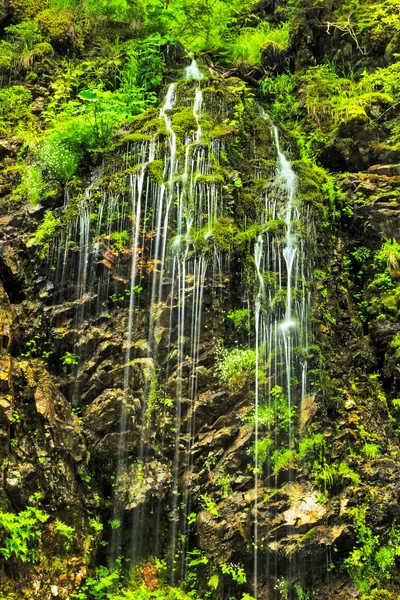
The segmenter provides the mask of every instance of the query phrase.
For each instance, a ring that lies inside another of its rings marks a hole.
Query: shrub
[[[37,159],[42,169],[49,177],[65,182],[71,179],[79,167],[80,157],[79,153],[70,149],[65,145],[59,142],[55,136],[48,138],[45,142],[41,144],[36,152]]]
[[[234,349],[222,351],[222,361],[219,366],[219,370],[221,379],[228,382],[237,375],[245,373],[249,374],[254,373],[256,365],[256,353],[255,349],[249,348],[245,349],[241,348],[232,348]]]

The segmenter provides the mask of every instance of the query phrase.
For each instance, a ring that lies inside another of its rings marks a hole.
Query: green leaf
[[[207,585],[215,590],[218,588],[219,582],[219,576],[216,574],[214,574],[209,580]]]
[[[96,102],[98,101],[98,97],[96,92],[91,90],[83,90],[79,93],[78,97],[82,100],[90,102]]]

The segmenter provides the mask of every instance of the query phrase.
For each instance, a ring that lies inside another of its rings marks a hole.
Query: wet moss
[[[162,160],[155,160],[149,163],[147,168],[151,178],[157,183],[160,185],[162,184],[164,176],[164,164]]]
[[[298,198],[301,203],[312,207],[314,215],[325,216],[332,207],[334,200],[333,180],[329,176],[326,171],[309,160],[303,159],[292,162],[292,166],[298,177]]]
[[[189,133],[191,133],[197,130],[198,125],[193,111],[193,107],[185,107],[173,112],[171,119],[171,125],[173,130],[177,136],[181,137]]]

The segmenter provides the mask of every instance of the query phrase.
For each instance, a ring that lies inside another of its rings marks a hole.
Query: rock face
[[[222,348],[241,347],[254,342],[254,324],[233,326],[232,314],[249,302],[256,278],[253,255],[260,230],[244,227],[245,218],[255,222],[276,162],[270,131],[236,79],[207,83],[203,90],[209,121],[204,127],[222,141],[218,172],[199,176],[201,184],[218,183],[222,191],[219,201],[230,207],[212,241],[221,251],[205,255],[213,266],[203,278],[201,332],[196,329],[195,293],[198,270],[185,274],[178,285],[186,285],[191,328],[181,329],[182,299],[172,287],[157,305],[154,301],[154,289],[171,286],[170,280],[159,281],[152,275],[162,267],[151,257],[157,222],[137,231],[144,243],[134,258],[128,243],[118,246],[104,235],[83,264],[88,242],[78,251],[68,239],[72,262],[54,262],[67,248],[55,237],[48,264],[41,260],[31,238],[42,215],[25,205],[11,213],[3,208],[0,259],[0,424],[1,485],[9,508],[18,511],[26,507],[34,494],[40,493],[47,510],[83,532],[75,578],[84,578],[83,559],[101,540],[90,533],[91,521],[122,522],[124,533],[117,542],[126,548],[133,538],[140,557],[177,550],[184,552],[198,547],[214,565],[242,564],[251,583],[254,527],[258,526],[260,562],[260,599],[275,598],[282,579],[317,591],[317,597],[353,598],[355,593],[346,578],[327,587],[326,561],[338,564],[349,554],[357,535],[353,509],[368,495],[374,535],[383,535],[398,514],[398,442],[386,397],[399,389],[399,367],[393,342],[400,329],[394,319],[373,318],[367,329],[355,297],[356,275],[343,271],[343,260],[358,246],[377,253],[384,238],[396,238],[400,229],[400,216],[397,191],[400,184],[399,164],[375,165],[365,172],[336,177],[354,213],[330,228],[329,240],[316,248],[313,259],[317,274],[312,291],[314,341],[308,356],[312,390],[304,396],[293,421],[293,454],[275,471],[269,456],[254,485],[254,424],[255,382],[254,365],[241,370],[229,381],[221,376]],[[106,157],[102,178],[90,187],[90,210],[96,219],[102,196],[123,197],[138,164],[128,137],[122,148],[130,148],[132,165],[124,155]],[[194,88],[192,83],[180,85],[173,121],[181,152],[186,134],[195,132],[191,104]],[[167,145],[167,131],[151,111],[128,136],[144,141],[157,132],[158,143]],[[265,48],[265,64],[285,59],[272,48]],[[72,217],[62,210],[64,198],[57,199],[65,232]],[[319,446],[308,450],[304,442],[319,434]],[[189,330],[199,336],[195,359]],[[130,297],[127,293],[132,275],[138,279]],[[155,164],[145,183],[154,187]],[[277,440],[284,426],[269,427]],[[112,541],[114,532],[104,529],[106,541]],[[384,376],[384,388],[375,375],[378,369]],[[244,257],[251,257],[252,269],[246,270]],[[206,247],[208,236],[203,234],[199,248]],[[325,234],[316,222],[317,240]],[[317,202],[308,208],[318,214]],[[0,144],[0,154],[11,151]],[[134,540],[136,528],[143,540]],[[362,156],[360,167],[370,165]],[[237,126],[237,114],[245,115]],[[370,280],[361,283],[367,291]]]
[[[10,13],[8,0],[1,0],[0,3],[0,24],[1,24],[8,18]]]

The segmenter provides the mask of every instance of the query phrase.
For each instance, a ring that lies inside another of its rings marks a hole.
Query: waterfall
[[[125,172],[121,187],[109,185],[114,173],[106,175],[106,184],[97,189],[95,180],[77,205],[67,203],[68,221],[54,243],[49,258],[56,302],[76,304],[74,327],[77,331],[92,307],[90,327],[95,328],[113,315],[122,321],[124,334],[119,337],[121,359],[118,378],[112,385],[121,391],[115,453],[115,478],[111,493],[110,564],[114,564],[124,546],[133,564],[152,554],[158,556],[167,545],[170,583],[183,579],[188,571],[186,557],[193,541],[188,521],[194,501],[197,508],[200,499],[193,496],[197,465],[194,460],[197,435],[196,411],[199,395],[199,372],[203,367],[202,351],[206,327],[223,309],[228,286],[243,276],[244,262],[254,275],[240,300],[249,307],[247,341],[255,350],[253,549],[254,597],[259,595],[259,582],[268,575],[261,557],[265,549],[260,516],[260,494],[265,481],[277,476],[270,458],[264,465],[260,457],[260,446],[269,435],[275,450],[292,449],[294,406],[299,408],[307,393],[307,364],[304,351],[308,344],[309,294],[305,286],[309,276],[304,239],[295,223],[305,218],[296,197],[297,179],[289,160],[281,148],[278,130],[264,112],[265,126],[275,146],[277,168],[260,200],[256,225],[258,233],[250,240],[254,261],[246,256],[233,274],[231,250],[221,250],[214,237],[217,224],[228,227],[236,208],[231,183],[224,186],[221,165],[227,163],[224,138],[209,139],[209,130],[203,117],[203,102],[207,110],[206,88],[200,86],[202,76],[195,61],[186,70],[185,90],[191,94],[184,108],[192,119],[191,129],[183,133],[175,124],[179,109],[180,85],[169,84],[153,133],[128,143],[123,157]],[[154,411],[160,399],[170,409],[168,425],[154,448]],[[286,440],[273,433],[274,425],[259,417],[267,405],[274,415],[284,413]],[[165,496],[154,489],[154,469],[164,475]],[[251,216],[243,215],[243,232],[251,231]],[[80,403],[78,382],[73,392],[76,404]],[[215,370],[212,386],[221,385]],[[232,297],[232,305],[236,307],[240,299]],[[168,545],[162,537],[168,529]],[[145,339],[138,335],[145,328]]]
[[[254,303],[255,326],[256,374],[254,419],[255,423],[254,484],[254,598],[258,597],[259,568],[260,558],[258,510],[259,483],[263,476],[270,477],[274,469],[269,460],[267,465],[259,465],[259,445],[262,441],[261,428],[267,437],[271,435],[276,422],[261,426],[259,417],[261,405],[265,405],[276,414],[286,410],[286,440],[268,439],[278,452],[284,442],[287,447],[288,472],[290,477],[290,465],[293,442],[293,430],[294,409],[300,407],[306,394],[307,364],[303,357],[308,344],[308,316],[310,311],[309,296],[306,285],[310,277],[309,271],[310,265],[305,256],[304,239],[294,232],[293,227],[302,217],[300,207],[296,199],[297,178],[288,159],[281,148],[278,130],[263,110],[262,115],[269,123],[277,154],[277,167],[275,179],[266,194],[264,223],[265,233],[259,236],[255,246],[254,255],[258,285]],[[269,233],[268,221],[280,221],[284,227],[284,234]],[[265,377],[266,385],[260,382],[260,364],[266,369]],[[272,281],[270,275],[264,280],[264,274],[275,274]],[[278,406],[281,402],[286,402],[286,409]],[[294,298],[293,289],[297,292]]]
[[[199,80],[203,78],[203,75],[200,70],[195,59],[193,59],[191,63],[188,67],[185,68],[186,80],[193,79]]]

